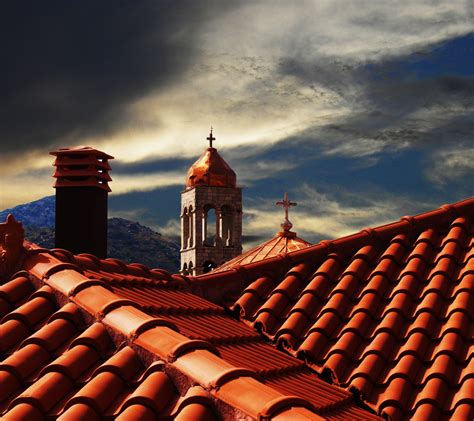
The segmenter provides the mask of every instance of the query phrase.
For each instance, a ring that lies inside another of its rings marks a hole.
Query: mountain
[[[173,273],[178,272],[180,264],[180,245],[174,241],[158,233],[147,227],[135,222],[120,218],[110,218],[108,221],[108,255],[130,263],[136,262],[141,263],[151,268],[158,267],[165,269]]]
[[[29,226],[55,228],[55,196],[48,196],[41,199],[14,207],[0,212],[0,221],[5,221],[8,214],[13,214],[16,220],[22,222],[24,226]]]
[[[179,270],[180,262],[179,250],[180,246],[177,242],[158,233],[147,227],[135,222],[120,218],[109,218],[108,223],[108,255],[128,263],[141,263],[151,268],[159,267],[175,273]],[[4,221],[9,213],[13,214],[16,219],[22,222],[25,229],[25,237],[30,241],[47,248],[54,248],[55,196],[50,196],[42,199],[0,212],[0,221]]]

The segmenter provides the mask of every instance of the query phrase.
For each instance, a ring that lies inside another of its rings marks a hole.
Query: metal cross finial
[[[291,202],[288,198],[288,194],[286,191],[284,194],[284,199],[285,200],[276,202],[277,205],[282,205],[285,211],[285,219],[281,226],[282,227],[284,231],[289,231],[292,227],[293,226],[291,222],[290,222],[288,218],[288,214],[289,208],[297,205],[297,203],[295,202]]]
[[[211,149],[213,146],[212,144],[213,140],[217,140],[215,139],[217,138],[213,137],[213,129],[211,125],[210,135],[205,139],[209,140],[210,146]]]

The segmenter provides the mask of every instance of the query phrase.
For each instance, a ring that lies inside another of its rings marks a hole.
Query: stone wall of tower
[[[218,187],[203,185],[199,185],[182,192],[181,199],[181,224],[182,230],[181,235],[182,239],[181,250],[181,271],[194,275],[202,274],[205,262],[212,261],[217,267],[223,263],[242,253],[242,188]],[[207,206],[216,209],[217,219],[223,209],[232,209],[233,213],[231,232],[232,232],[232,244],[226,245],[219,237],[218,231],[215,245],[204,245],[203,231],[204,215]],[[184,219],[188,217],[188,223]],[[185,231],[188,226],[188,233]]]

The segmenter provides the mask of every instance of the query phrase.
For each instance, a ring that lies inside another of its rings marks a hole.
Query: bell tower
[[[213,146],[214,137],[211,129],[210,134],[207,138],[209,146],[202,155],[189,169],[187,175],[185,189],[181,194],[181,274],[197,275],[211,271],[225,262],[242,253],[242,195],[241,188],[236,186],[236,174],[224,160]]]

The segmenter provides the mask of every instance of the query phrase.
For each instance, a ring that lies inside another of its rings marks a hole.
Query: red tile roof
[[[357,394],[380,414],[395,419],[452,419],[461,420],[474,419],[474,346],[473,339],[474,277],[474,198],[416,216],[402,218],[399,222],[372,229],[270,259],[235,267],[229,271],[204,275],[192,281],[194,291],[228,307],[277,346],[304,361],[329,380]]]
[[[52,250],[55,256],[65,262],[79,266],[90,279],[99,280],[109,285],[114,293],[139,305],[142,310],[173,325],[184,335],[196,343],[206,344],[227,363],[240,368],[239,378],[248,376],[247,382],[256,378],[268,387],[286,396],[297,396],[301,405],[309,407],[321,416],[329,418],[337,415],[341,419],[378,419],[374,415],[358,407],[351,393],[320,380],[313,370],[301,361],[276,349],[270,345],[256,332],[245,324],[230,316],[222,306],[217,305],[190,292],[188,278],[177,275],[170,275],[164,271],[155,269],[151,270],[139,264],[126,265],[115,259],[100,260],[91,255],[81,255],[75,256],[63,250]],[[227,387],[223,384],[220,389],[230,401],[232,406],[241,407],[242,402],[236,402],[237,394],[235,385]],[[187,373],[195,371],[194,366],[202,366],[201,356],[197,352],[194,359],[186,363]],[[248,404],[251,399],[248,395],[245,400]],[[249,382],[249,387],[254,388]]]
[[[127,265],[114,259],[100,260],[93,256],[74,256],[63,250],[48,250],[26,243],[27,249],[21,265],[22,269],[0,285],[0,413],[6,419],[99,419],[112,416],[122,420],[140,418],[148,419],[173,418],[186,420],[229,419],[322,419],[336,416],[342,419],[376,419],[375,415],[357,406],[353,396],[342,389],[325,383],[301,361],[273,348],[249,327],[233,318],[221,307],[191,293],[186,278],[159,270],[150,270],[141,265]]]
[[[215,273],[228,270],[236,266],[259,261],[277,256],[281,253],[286,253],[306,248],[312,244],[298,237],[295,232],[287,231],[282,231],[277,233],[275,237],[265,242],[230,260],[212,271]]]
[[[190,388],[183,398],[160,361],[144,361],[137,350],[128,345],[118,346],[108,331],[105,324],[88,319],[79,306],[58,296],[54,289],[31,279],[28,273],[22,271],[0,287],[0,305],[1,309],[0,340],[0,412],[4,419],[42,419],[47,416],[63,419],[99,419],[103,416],[118,416],[127,420],[133,414],[142,413],[154,416],[174,416],[181,417],[196,404],[195,395],[201,396],[199,411],[211,418],[215,411],[213,401],[202,388]]]

